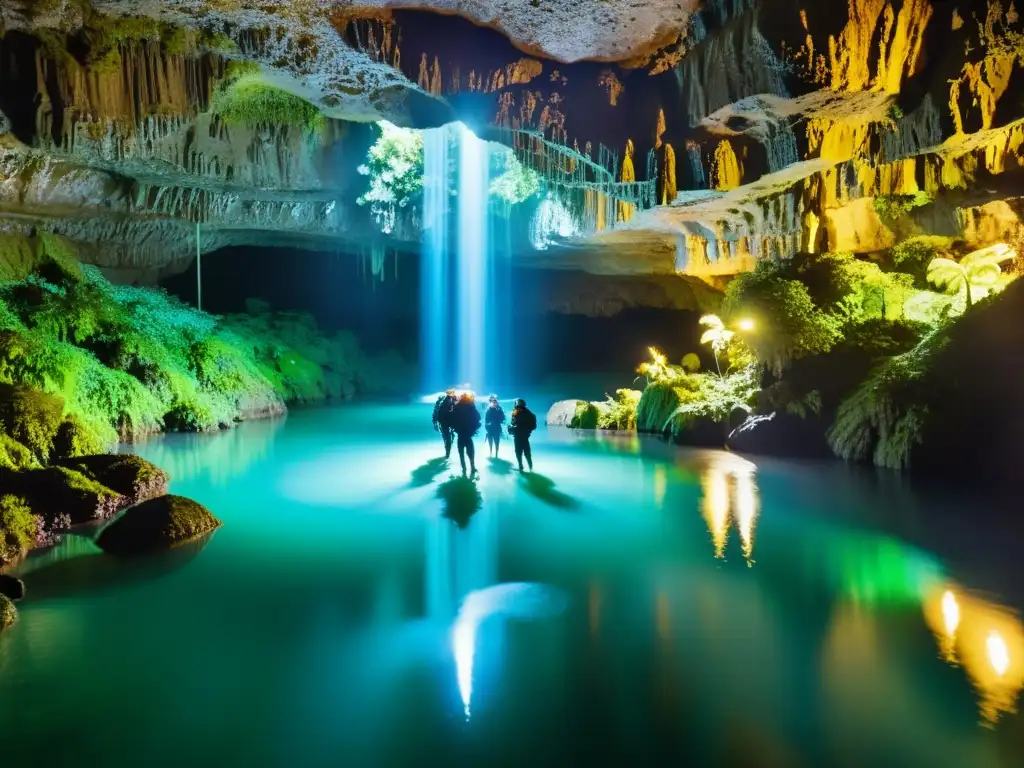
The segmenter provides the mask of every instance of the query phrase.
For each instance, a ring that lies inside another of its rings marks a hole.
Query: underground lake
[[[73,534],[14,569],[31,586],[14,629],[0,636],[0,692],[6,764],[146,766],[195,764],[396,765],[426,761],[460,765],[672,762],[732,765],[849,765],[1010,766],[1018,764],[1021,723],[1012,713],[1024,673],[1024,628],[1016,614],[1023,581],[1010,541],[982,523],[982,500],[916,492],[900,475],[826,462],[787,462],[672,446],[655,438],[541,427],[535,440],[536,474],[518,475],[507,439],[497,460],[480,459],[480,481],[467,487],[446,465],[427,404],[300,409],[281,420],[253,422],[217,435],[170,435],[139,445],[137,451],[172,473],[171,489],[213,508],[225,524],[208,538],[141,561],[108,561],[84,536]]]

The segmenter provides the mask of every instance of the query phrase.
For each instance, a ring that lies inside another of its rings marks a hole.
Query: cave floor
[[[537,476],[516,474],[509,440],[494,463],[478,437],[481,476],[474,487],[452,480],[425,404],[296,410],[283,421],[254,423],[214,436],[168,436],[137,447],[140,453],[171,472],[172,491],[198,499],[225,522],[211,539],[146,561],[110,562],[79,535],[21,565],[29,593],[16,626],[0,638],[0,705],[6,765],[537,765],[588,764],[1017,766],[1023,724],[1011,710],[1024,677],[1024,629],[1012,609],[1020,606],[1022,580],[1007,532],[977,524],[976,500],[914,490],[899,476],[857,471],[837,463],[796,463],[674,448],[654,439],[540,428],[534,440]]]

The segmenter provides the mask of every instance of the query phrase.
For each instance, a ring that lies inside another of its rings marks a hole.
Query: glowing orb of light
[[[744,318],[738,322],[738,328],[742,331],[747,332],[751,331],[755,328],[755,324],[753,320],[748,318]]]

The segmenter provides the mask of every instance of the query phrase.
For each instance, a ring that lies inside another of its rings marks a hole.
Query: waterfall
[[[469,382],[478,389],[486,384],[486,356],[489,346],[490,320],[488,316],[490,287],[489,276],[489,149],[487,143],[479,139],[463,126],[460,133],[459,189],[458,198],[458,337],[459,341],[457,376],[460,382]]]
[[[434,392],[448,386],[448,377],[452,374],[448,363],[450,352],[448,344],[451,320],[451,309],[447,294],[449,281],[448,244],[449,201],[448,190],[448,164],[449,128],[441,127],[424,131],[424,237],[421,267],[421,363],[423,392]]]
[[[424,233],[422,262],[421,325],[421,353],[424,391],[433,392],[455,384],[468,384],[477,391],[494,382],[493,360],[488,360],[488,352],[493,349],[496,290],[490,231],[490,146],[460,124],[426,131],[424,138]],[[457,142],[457,208],[453,211],[449,192],[451,181],[450,147]],[[458,230],[452,235],[449,228],[456,225]]]

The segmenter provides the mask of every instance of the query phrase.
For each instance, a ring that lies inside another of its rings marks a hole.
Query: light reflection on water
[[[1024,629],[1015,611],[978,589],[993,590],[993,575],[951,563],[878,527],[857,524],[859,510],[874,523],[875,503],[901,509],[907,501],[853,482],[834,483],[825,470],[773,465],[714,451],[674,451],[654,440],[540,431],[535,442],[536,465],[552,488],[538,494],[496,465],[482,465],[481,505],[463,530],[443,516],[436,490],[450,472],[431,463],[440,448],[426,407],[297,412],[277,427],[251,424],[229,434],[152,442],[142,452],[172,468],[172,490],[197,497],[226,522],[203,551],[134,573],[88,566],[96,551],[79,541],[24,566],[30,594],[35,577],[40,597],[23,603],[20,625],[0,638],[0,702],[19,702],[5,721],[16,734],[15,757],[49,744],[53,725],[87,700],[106,711],[122,711],[142,687],[148,698],[114,723],[76,731],[72,747],[57,749],[48,765],[151,765],[207,758],[261,765],[330,763],[343,753],[352,764],[415,764],[425,754],[484,763],[498,753],[519,764],[607,761],[747,765],[837,764],[1014,766],[1015,706],[1024,680]],[[62,583],[63,572],[103,590]],[[157,737],[169,728],[182,736],[169,743]]]

